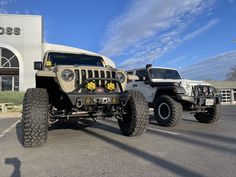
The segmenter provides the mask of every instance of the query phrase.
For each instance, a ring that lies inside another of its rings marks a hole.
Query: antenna
[[[155,60],[154,59],[155,57],[153,55],[152,61],[152,65],[155,66]]]

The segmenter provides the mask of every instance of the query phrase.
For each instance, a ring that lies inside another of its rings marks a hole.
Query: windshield
[[[51,61],[51,66],[62,65],[76,65],[93,66],[98,66],[103,67],[102,58],[98,56],[93,56],[81,54],[77,54],[59,53],[49,53],[48,57],[48,61]]]
[[[152,68],[150,71],[151,77],[154,79],[181,79],[180,75],[179,74],[176,70],[168,69],[156,68]]]

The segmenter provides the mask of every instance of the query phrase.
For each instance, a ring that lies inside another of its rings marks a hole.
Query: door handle
[[[137,87],[139,85],[135,84],[134,83],[133,87]]]

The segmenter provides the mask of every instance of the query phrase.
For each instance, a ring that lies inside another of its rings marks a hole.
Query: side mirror
[[[41,61],[37,61],[35,62],[34,63],[34,70],[42,70],[43,66],[42,62]]]

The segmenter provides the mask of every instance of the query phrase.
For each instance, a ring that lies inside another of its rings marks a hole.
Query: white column
[[[2,63],[1,65],[2,52],[2,48],[0,46],[0,69],[1,67]],[[0,75],[0,91],[2,91],[2,77]]]
[[[2,48],[0,46],[0,69],[2,65],[1,57],[2,59]]]
[[[2,76],[0,76],[0,91],[2,91]]]
[[[14,91],[15,83],[15,79],[13,74],[12,79],[12,91]]]
[[[231,104],[235,103],[234,102],[234,90],[232,88],[231,93]]]

